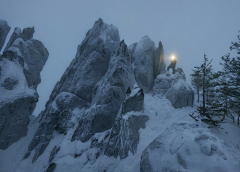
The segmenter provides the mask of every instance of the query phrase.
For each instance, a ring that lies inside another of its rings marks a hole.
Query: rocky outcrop
[[[106,147],[104,154],[108,156],[114,156],[116,159],[119,155],[120,159],[122,159],[127,157],[130,150],[134,155],[137,151],[137,146],[139,142],[139,129],[141,128],[145,129],[145,124],[149,119],[150,118],[146,115],[141,115],[137,116],[127,114],[129,115],[124,116],[124,115],[116,120],[116,122],[112,129],[110,136],[109,141]]]
[[[156,94],[160,95],[161,97],[165,96],[168,100],[169,99],[172,104],[175,108],[180,108],[188,106],[193,106],[194,100],[194,92],[191,87],[190,87],[186,81],[186,78],[184,73],[182,69],[178,67],[175,74],[171,74],[170,72],[165,72],[162,74],[158,75],[154,82],[153,93]]]
[[[24,42],[22,38],[17,38],[12,45],[8,50],[9,51],[13,51],[18,48],[23,57],[25,63],[24,66],[24,73],[28,83],[28,86],[36,88],[37,86],[41,81],[40,77],[40,73],[43,67],[44,66],[49,54],[47,50],[41,42],[37,40],[33,39]]]
[[[155,45],[155,44],[148,36],[144,36],[139,42],[134,44],[129,47],[132,53],[134,66],[135,66],[134,71],[134,73],[135,79],[139,87],[141,88],[147,93],[151,91],[156,77],[161,71],[165,69],[165,62],[163,48],[161,43],[160,41],[159,46],[156,50]]]
[[[122,105],[122,114],[124,114],[131,111],[141,111],[145,108],[143,107],[144,101],[144,96],[143,89],[138,88],[134,88],[131,92],[127,93],[126,97]]]
[[[33,35],[35,31],[33,26],[31,29],[30,27],[28,28],[23,29],[21,36],[21,38],[25,41],[29,40],[34,37],[33,36]]]
[[[36,105],[36,104],[38,97],[36,96],[26,96],[28,97],[23,97],[15,100],[11,102],[8,102],[4,104],[0,107],[0,149],[6,150],[11,144],[19,140],[23,137],[26,136],[28,130],[27,127],[29,123],[30,119],[29,120],[29,115],[31,115]]]
[[[229,152],[224,151],[227,146],[208,129],[194,123],[185,122],[174,123],[169,127],[151,143],[147,147],[143,152],[141,157],[140,166],[140,171],[143,172],[168,171],[222,171],[226,172],[235,171],[236,168],[238,168],[239,161],[231,154],[225,155]],[[231,163],[235,164],[230,167],[228,164]]]
[[[96,132],[104,130],[110,127],[114,124],[116,114],[114,114],[120,104],[117,100],[121,99],[121,90],[125,93],[125,89],[127,83],[125,79],[121,80],[121,75],[126,76],[124,73],[122,68],[118,67],[114,70],[109,63],[111,55],[118,50],[120,41],[118,29],[112,25],[108,25],[103,23],[102,19],[100,19],[94,23],[94,27],[87,32],[86,37],[78,48],[76,56],[67,69],[59,82],[55,86],[49,100],[46,104],[46,109],[39,115],[40,125],[28,148],[28,151],[24,157],[27,158],[35,147],[35,154],[32,161],[34,161],[43,153],[51,140],[53,132],[56,130],[60,133],[66,134],[69,128],[73,127],[73,125],[70,121],[74,109],[88,108],[91,107],[87,112],[78,114],[80,121],[72,140],[79,139],[81,135],[87,131],[91,132],[83,137],[83,142],[87,140]],[[70,96],[68,100],[61,95],[66,94]],[[105,123],[100,123],[106,118],[110,119]],[[106,93],[102,94],[101,95],[102,89],[107,89]],[[120,97],[114,100],[112,96],[118,96],[118,93]],[[110,104],[106,104],[107,101],[111,101],[109,97],[113,100]],[[85,128],[81,124],[81,120],[87,127]],[[124,53],[119,50],[119,54],[126,53],[127,50]],[[127,60],[126,55],[124,57],[123,61]],[[91,106],[93,104],[97,104],[97,107]],[[112,75],[116,75],[116,77],[112,79]],[[83,127],[85,132],[81,132]],[[122,50],[126,49],[124,45]],[[92,121],[99,121],[99,123]],[[100,105],[104,105],[101,108]]]
[[[134,88],[131,92],[130,89],[129,87],[125,99],[122,105],[122,112],[121,116],[117,119],[111,131],[108,143],[106,146],[104,154],[108,156],[114,156],[115,158],[120,157],[120,159],[126,158],[128,156],[128,152],[131,151],[134,155],[137,151],[137,146],[139,142],[139,129],[141,128],[145,129],[145,123],[149,120],[148,116],[140,113],[143,109],[144,95],[143,90],[139,88]],[[139,113],[136,114],[137,110]]]
[[[8,44],[9,46],[0,58],[0,120],[0,149],[7,149],[10,145],[19,140],[27,134],[29,121],[29,117],[32,113],[35,107],[38,100],[38,95],[36,91],[36,87],[40,82],[40,73],[48,57],[48,53],[46,49],[40,41],[32,39],[24,42],[21,38],[14,39],[19,36],[19,28],[14,31],[16,37],[12,36]],[[30,80],[28,76],[32,76]]]
[[[10,27],[6,21],[2,20],[0,20],[0,52],[2,48],[3,48],[5,40],[6,40],[7,35],[10,30]]]
[[[48,105],[59,93],[64,92],[69,92],[76,95],[81,98],[90,103],[92,99],[92,91],[94,87],[102,78],[105,74],[108,69],[109,60],[113,52],[116,51],[120,41],[118,29],[114,26],[103,23],[102,19],[98,19],[100,20],[96,21],[92,29],[87,32],[86,37],[83,41],[78,47],[77,52],[75,58],[65,72],[61,79],[56,85],[53,91],[47,104]]]
[[[127,88],[131,85],[130,80],[130,71],[131,67],[130,62],[130,54],[126,45],[123,40],[119,46],[120,46],[118,50],[112,55],[110,59],[108,71],[107,71],[105,76],[97,83],[93,90],[93,95],[92,106],[80,121],[80,122],[73,136],[72,141],[77,139],[85,142],[90,139],[91,136],[98,132],[102,132],[109,129],[113,126],[118,112],[124,99]]]
[[[159,45],[154,52],[154,61],[153,59],[154,64],[153,68],[154,72],[154,78],[156,78],[158,74],[159,76],[160,72],[165,70],[166,65],[164,56],[164,52],[163,47],[161,42],[160,40]]]
[[[6,46],[4,51],[8,50],[9,47],[12,46],[13,42],[18,38],[21,36],[21,29],[18,27],[16,27],[9,40]]]

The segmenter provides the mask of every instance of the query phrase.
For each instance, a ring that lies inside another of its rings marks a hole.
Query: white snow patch
[[[13,90],[8,90],[3,87],[0,84],[0,103],[4,101],[12,101],[20,97],[27,96],[35,96],[33,95],[37,92],[35,90],[28,87],[27,81],[23,72],[23,69],[17,61],[9,61],[9,60],[5,58],[4,57],[0,63],[1,68],[1,72],[0,83],[2,83],[3,84],[5,79],[8,78],[12,78],[17,80],[19,82],[14,86]]]

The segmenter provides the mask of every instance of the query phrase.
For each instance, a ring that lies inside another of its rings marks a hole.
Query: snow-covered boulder
[[[132,44],[129,48],[131,50],[133,58],[134,66],[134,75],[138,85],[141,88],[147,93],[152,89],[155,77],[163,70],[165,69],[165,61],[164,57],[163,48],[161,43],[160,41],[159,46],[156,50],[155,45],[155,43],[147,36],[145,36],[137,43]]]
[[[152,172],[159,171],[163,172],[172,171],[191,171],[200,172],[204,171],[219,172],[224,172],[239,171],[239,162],[232,154],[227,151],[227,147],[222,140],[218,138],[208,129],[194,123],[185,122],[173,123],[163,134],[162,134],[157,137],[144,151],[141,156],[140,169],[141,172]]]
[[[153,93],[156,94],[160,95],[160,97],[161,97],[165,96],[168,100],[169,99],[172,104],[175,108],[180,108],[188,106],[193,106],[194,100],[194,92],[187,82],[186,83],[186,78],[184,73],[182,69],[178,68],[177,67],[175,75],[170,73],[172,72],[162,72],[164,73],[158,75],[154,82]]]
[[[93,90],[92,106],[84,116],[81,120],[73,136],[73,140],[81,140],[83,143],[90,139],[91,136],[98,132],[102,132],[111,128],[114,124],[117,114],[120,109],[121,105],[122,104],[126,94],[127,88],[131,86],[130,77],[131,67],[130,58],[130,54],[128,50],[127,45],[122,40],[116,53],[111,56],[108,69],[105,75],[96,85]]]
[[[11,36],[6,46],[4,51],[8,50],[9,47],[12,46],[13,42],[18,38],[21,36],[21,29],[18,27],[17,26],[14,30],[14,31]]]
[[[0,58],[0,120],[0,149],[7,149],[10,145],[19,140],[23,137],[27,135],[28,127],[29,121],[30,123],[29,117],[32,113],[35,107],[38,100],[38,95],[36,91],[36,87],[40,82],[40,73],[48,57],[48,53],[46,49],[40,41],[32,39],[24,42],[21,38],[14,40],[17,36],[18,38],[21,30],[19,28],[15,30],[15,38],[14,35],[10,41],[14,41],[13,43],[9,42],[9,46]]]
[[[0,52],[2,48],[3,48],[5,40],[6,40],[7,35],[10,30],[10,27],[6,21],[2,20],[0,20]]]

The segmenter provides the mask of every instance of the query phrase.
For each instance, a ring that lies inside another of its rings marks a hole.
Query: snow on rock
[[[33,111],[36,105],[37,99],[38,101],[38,96],[35,90],[28,87],[26,79],[23,70],[23,59],[16,54],[18,53],[12,52],[6,52],[0,59],[0,103],[0,149],[7,149],[10,145],[26,135],[27,133],[27,126],[29,122],[29,116]]]
[[[0,120],[0,149],[6,149],[15,142],[19,141],[21,138],[26,136],[28,130],[27,128],[30,121],[29,117],[32,113],[35,107],[38,100],[38,95],[36,91],[36,87],[40,82],[40,73],[48,57],[48,53],[43,44],[36,40],[32,39],[25,42],[20,38],[16,39],[20,34],[20,30],[18,27],[14,32],[15,36],[11,37],[10,41],[7,48],[4,52],[0,59]],[[28,76],[32,76],[30,80]],[[29,44],[33,44],[30,47]],[[26,74],[26,70],[28,71]]]
[[[127,89],[130,90],[128,94],[128,91],[127,94],[122,106],[122,114],[124,114],[131,111],[141,111],[143,110],[144,96],[143,89],[141,89],[137,87],[135,88],[131,91],[130,87]]]
[[[115,26],[106,24],[100,19],[96,21],[92,29],[87,32],[86,37],[78,47],[77,52],[75,58],[65,72],[60,81],[56,84],[54,89],[47,104],[54,100],[57,95],[62,92],[69,92],[74,94],[90,103],[92,99],[92,92],[93,88],[101,79],[105,74],[108,68],[109,60],[111,56],[118,47],[120,42],[119,34],[118,30]],[[106,39],[110,37],[112,39]]]
[[[155,44],[148,36],[144,36],[139,42],[134,44],[129,47],[132,53],[134,65],[134,75],[138,85],[141,88],[147,93],[148,92],[152,89],[155,77],[163,70],[165,69],[165,61],[163,52],[163,48],[161,43],[160,41],[159,46],[156,50],[155,45]]]
[[[93,90],[93,96],[92,105],[93,105],[83,117],[80,122],[78,127],[73,136],[73,140],[81,140],[83,143],[90,139],[91,136],[98,132],[102,132],[109,129],[113,126],[118,113],[126,94],[127,88],[131,86],[130,77],[131,68],[130,61],[130,54],[128,50],[127,45],[122,40],[116,53],[111,56],[108,69],[105,75],[96,85]]]
[[[18,38],[21,36],[21,29],[18,27],[16,27],[13,32],[6,46],[4,51],[8,50],[9,47],[12,46],[13,42]]]
[[[172,104],[175,108],[180,108],[188,106],[193,106],[194,100],[194,92],[187,82],[186,81],[185,75],[181,68],[177,68],[175,74],[171,74],[170,72],[162,72],[164,73],[158,75],[154,82],[153,92],[154,94],[158,94],[161,97],[165,96],[168,100],[169,99]]]
[[[199,172],[203,171],[222,172],[238,171],[239,167],[240,167],[239,162],[235,157],[226,151],[227,150],[222,140],[215,136],[209,129],[205,128],[200,125],[196,123],[183,122],[179,122],[173,124],[160,135],[146,148],[142,154],[140,166],[141,172],[162,171],[194,171]]]
[[[127,118],[121,117],[117,119],[113,128],[111,132],[108,144],[106,146],[105,152],[104,154],[108,156],[114,156],[116,159],[119,155],[120,159],[122,159],[128,157],[128,153],[130,150],[133,155],[137,152],[137,148],[139,141],[139,129],[142,128],[144,129],[146,127],[145,124],[149,119],[150,118],[146,115],[142,114],[143,115],[132,115],[129,111],[130,115],[129,114]]]
[[[64,134],[66,135],[68,130],[74,128],[77,122],[78,121],[74,118],[77,114],[79,118],[84,112],[84,110],[82,111],[77,111],[76,113],[75,109],[81,109],[87,106],[87,102],[83,100],[75,95],[70,93],[63,92],[57,96],[51,104],[49,104],[48,108],[43,111],[38,118],[40,123],[39,127],[36,132],[35,135],[29,145],[28,150],[24,156],[24,160],[30,156],[32,150],[35,148],[35,153],[32,160],[33,162],[37,160],[37,159],[44,151],[49,144],[51,140],[55,130],[60,134]]]
[[[11,28],[10,27],[6,21],[2,20],[0,20],[0,52],[3,47],[7,36],[9,31],[10,31]]]
[[[87,135],[85,142],[87,140],[97,132],[107,129],[113,125],[115,120],[115,116],[114,111],[118,112],[118,108],[121,104],[115,98],[110,104],[106,104],[106,101],[110,101],[109,97],[113,96],[113,93],[119,94],[121,100],[121,91],[125,93],[125,89],[127,83],[124,77],[127,78],[124,72],[125,68],[124,69],[110,62],[116,60],[114,54],[120,53],[122,54],[127,52],[115,52],[119,46],[120,40],[118,30],[115,26],[106,24],[100,19],[94,23],[94,27],[87,32],[86,37],[78,48],[76,56],[67,69],[59,82],[55,86],[49,100],[46,104],[46,109],[39,115],[40,123],[41,123],[35,136],[29,146],[29,149],[23,158],[28,158],[33,150],[35,149],[35,153],[32,161],[36,161],[40,155],[44,153],[45,150],[51,142],[55,130],[60,133],[67,134],[70,129],[78,127],[73,137],[79,138],[79,131],[81,131],[81,126],[85,129],[84,131]],[[83,107],[88,108],[93,105],[90,110],[85,112],[85,110],[78,114],[79,119],[75,121],[76,125],[73,125],[69,120],[74,118],[74,114],[72,108],[82,109]],[[102,125],[100,121],[92,123],[94,118],[104,121],[104,116],[101,116],[102,113],[105,117],[109,117],[109,122]],[[89,130],[78,123],[84,120],[85,125],[89,125]],[[105,90],[108,90],[109,95],[101,93]],[[65,98],[67,93],[70,97],[69,99]],[[122,46],[124,47],[118,51],[126,49],[126,46]],[[91,103],[93,98],[96,103]],[[128,60],[128,58],[124,59],[125,55],[122,60]],[[116,74],[116,77],[109,77]],[[101,82],[97,88],[96,85],[100,82]],[[105,79],[101,79],[106,75]],[[125,76],[121,78],[121,74]],[[95,107],[95,104],[100,105]],[[106,74],[107,70],[110,72]],[[94,87],[96,91],[94,92]]]

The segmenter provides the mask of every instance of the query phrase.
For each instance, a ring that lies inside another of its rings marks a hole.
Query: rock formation
[[[131,50],[133,58],[134,68],[134,75],[136,80],[139,87],[143,89],[145,93],[147,93],[151,91],[156,77],[159,73],[165,69],[165,62],[163,49],[162,44],[163,43],[159,42],[159,46],[156,50],[155,45],[155,43],[147,36],[145,36],[137,43],[132,44],[129,48]]]
[[[8,50],[8,48],[12,45],[15,40],[21,36],[21,29],[18,27],[16,27],[9,40],[6,46],[4,51]]]
[[[117,161],[127,158],[131,154],[137,154],[138,146],[140,139],[140,130],[144,129],[149,118],[148,113],[144,107],[144,96],[153,89],[154,93],[169,99],[175,108],[191,105],[191,91],[186,82],[184,73],[180,70],[173,76],[165,72],[165,61],[162,43],[156,48],[154,42],[147,36],[143,37],[140,41],[128,47],[123,40],[120,42],[119,32],[115,26],[104,23],[100,18],[87,33],[85,38],[79,46],[75,57],[60,79],[56,84],[45,107],[37,118],[36,129],[27,142],[28,147],[24,149],[20,164],[26,161],[32,161],[26,169],[30,168],[39,163],[44,164],[41,170],[50,171],[60,168],[62,164],[57,162],[64,161],[67,156],[74,161],[79,161],[83,168],[87,163],[92,165],[99,161],[99,157],[113,158]],[[21,30],[17,27],[12,35],[0,60],[1,71],[0,80],[0,92],[3,96],[0,100],[0,148],[5,149],[26,135],[28,131],[29,118],[35,107],[38,97],[36,89],[40,81],[40,73],[48,57],[48,52],[40,41],[33,39],[34,27]],[[12,68],[17,69],[13,72]]]
[[[1,50],[4,45],[4,43],[6,39],[7,35],[10,30],[10,27],[6,21],[2,20],[0,20],[0,52]]]
[[[59,132],[67,132],[65,127],[58,128],[62,125],[61,119],[65,120],[66,119],[62,113],[72,113],[74,108],[88,108],[90,109],[82,114],[78,114],[80,119],[79,123],[72,140],[79,139],[86,141],[96,132],[111,128],[115,121],[115,117],[124,98],[123,92],[125,93],[129,85],[126,77],[127,75],[127,64],[125,64],[129,59],[127,48],[123,41],[120,45],[120,41],[118,29],[114,26],[103,23],[102,19],[100,19],[94,23],[94,27],[87,32],[86,37],[78,48],[76,56],[67,69],[59,82],[58,82],[53,90],[49,100],[46,105],[46,109],[39,116],[40,122],[40,126],[35,136],[31,142],[27,153],[23,158],[27,158],[32,150],[37,146],[33,160],[34,162],[43,152],[51,140],[52,135],[56,127]],[[59,95],[63,94],[69,94],[76,99],[78,99],[78,103],[74,103],[66,102],[64,97]],[[63,100],[66,105],[59,107],[55,102]],[[102,125],[101,121],[106,118],[109,120]],[[106,91],[103,95],[102,93],[106,88]],[[86,129],[83,132],[82,128]],[[116,65],[123,65],[119,67]],[[92,122],[96,120],[98,122]],[[61,129],[65,128],[64,131]]]
[[[6,149],[13,143],[19,140],[26,135],[28,130],[27,128],[30,120],[28,116],[32,114],[38,100],[38,95],[36,91],[36,87],[40,82],[40,73],[48,57],[48,51],[40,41],[33,39],[25,41],[19,37],[21,35],[19,27],[17,28],[10,39],[4,52],[0,59],[0,120],[0,149]]]
[[[239,161],[227,152],[224,153],[224,149],[227,149],[227,145],[225,144],[218,138],[211,133],[210,130],[196,124],[182,121],[178,123],[174,123],[161,134],[153,141],[151,142],[143,152],[141,158],[140,167],[140,171],[143,172],[168,171],[225,171],[227,172],[234,171],[234,169],[238,167]],[[228,165],[230,158],[234,165],[230,166]],[[229,155],[224,154],[226,153]]]
[[[168,100],[169,99],[172,104],[175,108],[180,108],[188,106],[193,106],[194,100],[194,92],[191,87],[190,87],[186,81],[186,78],[184,73],[182,69],[178,68],[177,69],[175,74],[171,74],[170,72],[165,72],[162,74],[158,75],[154,82],[153,93],[156,94],[160,95],[161,97],[165,96]]]

